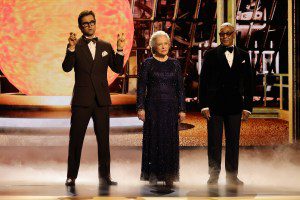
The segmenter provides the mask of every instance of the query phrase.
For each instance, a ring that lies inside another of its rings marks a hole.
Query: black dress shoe
[[[210,176],[207,182],[208,185],[217,185],[218,183],[218,181],[219,177],[217,176]]]
[[[109,178],[99,178],[99,185],[102,186],[111,186],[119,184],[118,183],[114,181],[113,181]]]
[[[65,186],[75,186],[75,179],[73,178],[67,178],[66,183],[65,181]]]
[[[226,181],[227,185],[233,185],[240,186],[244,185],[244,182],[240,180],[237,176],[226,176]]]

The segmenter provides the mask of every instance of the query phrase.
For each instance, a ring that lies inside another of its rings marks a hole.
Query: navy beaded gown
[[[137,98],[137,109],[145,109],[145,121],[143,127],[142,167],[141,170],[141,180],[149,180],[153,179],[159,181],[179,181],[179,144],[178,115],[181,111],[185,112],[185,98],[183,80],[180,64],[178,60],[169,57],[164,63],[152,57],[145,60],[138,71]]]

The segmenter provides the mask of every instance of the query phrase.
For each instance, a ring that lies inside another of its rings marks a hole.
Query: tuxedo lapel
[[[104,50],[101,49],[101,45],[99,41],[96,43],[96,49],[94,62],[101,61],[102,61],[102,57],[101,52]]]
[[[241,62],[241,58],[239,49],[236,47],[234,47],[234,56],[232,66],[231,68],[234,69],[238,67]]]
[[[80,45],[84,54],[84,56],[91,65],[93,62],[93,58],[90,50],[88,46],[82,37],[80,41],[79,40],[80,44]]]
[[[103,49],[100,41],[99,40],[96,44],[96,47],[95,58],[93,62],[93,69],[96,65],[96,67],[100,67],[103,66],[102,53],[104,51]],[[100,66],[99,64],[100,62]]]
[[[220,45],[216,48],[218,48],[217,53],[218,59],[220,63],[221,66],[230,68],[230,67],[227,60],[224,52],[223,49],[222,45]]]

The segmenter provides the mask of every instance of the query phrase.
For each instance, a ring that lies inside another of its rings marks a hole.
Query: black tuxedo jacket
[[[207,107],[215,113],[222,114],[235,114],[240,113],[243,109],[252,112],[253,102],[253,91],[254,87],[253,82],[253,71],[250,62],[249,56],[247,52],[237,47],[234,47],[234,57],[232,66],[230,67],[226,58],[222,45],[219,46],[206,52],[200,75],[199,88],[199,101],[201,109]]]
[[[94,61],[88,46],[82,36],[78,41],[74,52],[67,50],[65,58],[62,64],[62,67],[65,72],[70,72],[74,67],[75,75],[75,82],[73,91],[73,95],[71,104],[81,106],[88,106],[92,104],[96,100],[100,106],[106,106],[111,104],[111,100],[110,95],[107,78],[107,74],[108,66],[116,73],[122,73],[123,69],[124,58],[125,57],[115,53],[110,43],[100,40],[96,42],[96,49]]]

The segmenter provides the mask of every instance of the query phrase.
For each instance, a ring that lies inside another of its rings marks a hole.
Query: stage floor
[[[147,183],[139,180],[141,160],[141,147],[112,147],[111,152],[111,174],[113,179],[119,182],[119,186],[114,186],[109,189],[98,188],[97,177],[97,154],[95,146],[84,145],[82,157],[82,162],[76,184],[76,188],[66,188],[64,184],[66,173],[67,146],[61,147],[36,147],[24,146],[0,147],[0,199],[79,199],[104,199],[96,196],[115,197],[106,199],[169,199],[161,197],[182,197],[177,199],[289,199],[300,199],[300,145],[294,145],[292,146],[288,145],[273,147],[263,147],[241,148],[240,155],[240,167],[239,176],[246,184],[242,187],[227,187],[225,184],[225,173],[222,171],[220,179],[220,183],[218,187],[207,187],[206,182],[208,177],[207,170],[207,149],[203,147],[185,148],[181,148],[180,155],[180,182],[176,183],[173,191],[165,191],[155,190],[149,187]]]

